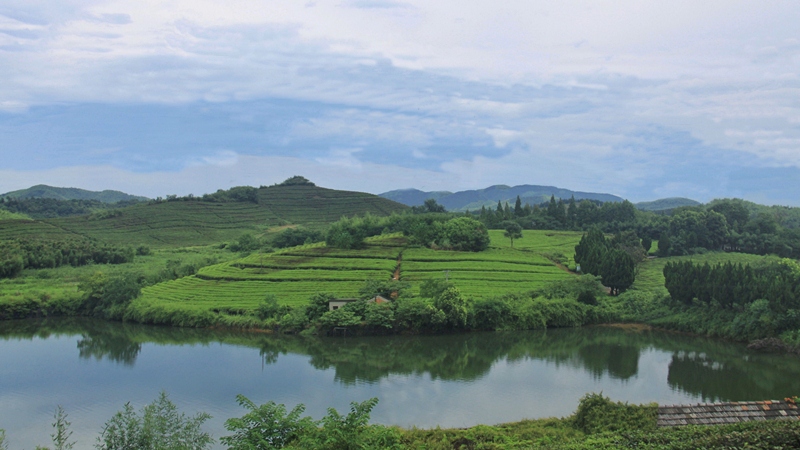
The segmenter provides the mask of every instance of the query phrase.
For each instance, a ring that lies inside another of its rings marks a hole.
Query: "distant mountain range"
[[[496,185],[483,189],[454,192],[444,191],[435,191],[427,192],[415,189],[392,190],[379,196],[410,206],[417,206],[422,205],[426,199],[434,199],[449,211],[474,211],[484,206],[488,208],[494,208],[499,200],[502,203],[508,202],[512,207],[518,195],[523,204],[527,203],[533,205],[548,201],[552,195],[557,198],[568,199],[573,196],[579,201],[583,199],[596,200],[604,202],[622,202],[623,198],[610,194],[575,191],[551,186],[529,185],[510,186],[504,185]],[[702,203],[686,198],[666,198],[653,201],[636,203],[638,209],[646,211],[663,211],[685,206],[696,206]]]
[[[432,198],[442,205],[449,211],[477,210],[484,206],[488,208],[494,208],[499,200],[502,204],[506,202],[513,206],[518,195],[523,203],[534,205],[547,201],[552,197],[567,199],[573,196],[578,200],[587,199],[605,202],[620,202],[624,200],[620,197],[609,194],[574,191],[550,186],[528,185],[511,186],[503,185],[496,185],[484,189],[461,191],[455,193],[443,191],[426,192],[414,189],[397,190],[384,193],[379,196],[410,206],[422,205],[426,199]]]
[[[69,188],[55,187],[44,185],[36,185],[29,188],[10,192],[4,194],[0,194],[0,197],[4,197],[17,199],[48,198],[62,200],[96,200],[105,203],[115,203],[121,201],[145,201],[150,200],[146,197],[136,196],[113,190],[92,191],[76,188]]]
[[[639,209],[645,211],[664,211],[686,206],[698,206],[703,204],[691,199],[679,197],[672,197],[646,202],[639,202],[634,205]]]
[[[428,199],[434,199],[449,211],[474,211],[483,207],[494,208],[499,200],[502,203],[508,202],[512,207],[518,195],[523,203],[534,205],[548,201],[552,195],[566,200],[573,196],[578,200],[587,199],[605,202],[621,202],[623,198],[610,194],[575,191],[551,186],[529,185],[510,186],[504,185],[495,185],[484,189],[453,192],[445,191],[432,191],[428,192],[415,189],[394,190],[380,194],[380,197],[409,206],[420,206]],[[43,185],[36,185],[29,188],[0,194],[0,197],[20,199],[47,198],[62,200],[95,200],[106,203],[115,203],[121,201],[148,201],[147,197],[137,196],[114,190],[92,191],[76,188],[66,188]],[[672,197],[634,204],[638,209],[646,211],[664,211],[684,206],[696,206],[702,203],[691,199]]]

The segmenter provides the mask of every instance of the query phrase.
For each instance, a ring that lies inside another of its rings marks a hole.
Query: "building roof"
[[[693,405],[671,405],[659,406],[658,413],[657,425],[662,427],[690,425],[703,425],[726,424],[751,421],[757,421],[789,419],[800,420],[800,411],[793,399],[780,400],[697,404]]]

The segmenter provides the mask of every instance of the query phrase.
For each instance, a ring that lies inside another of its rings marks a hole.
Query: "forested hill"
[[[106,203],[114,203],[124,201],[147,201],[148,197],[137,196],[114,190],[92,191],[76,188],[69,188],[55,187],[44,185],[36,185],[29,188],[20,190],[12,191],[4,194],[0,194],[0,197],[4,197],[19,200],[41,198],[64,200],[94,200]]]
[[[672,197],[646,202],[640,202],[635,204],[637,209],[645,211],[666,211],[681,207],[691,206],[690,207],[703,205],[699,202],[691,199],[679,197]]]
[[[461,191],[453,193],[445,192],[426,192],[412,189],[389,191],[379,196],[411,206],[418,206],[423,204],[426,199],[433,198],[449,211],[479,210],[483,206],[488,207],[495,207],[498,201],[505,203],[514,204],[518,195],[522,202],[534,205],[547,201],[553,196],[567,200],[573,196],[577,200],[585,199],[606,202],[622,202],[623,198],[610,194],[582,192],[559,188],[551,186],[527,185],[511,186],[503,185],[496,185],[484,189]]]
[[[233,240],[246,233],[263,233],[272,228],[290,225],[301,225],[320,230],[344,216],[362,216],[367,213],[380,216],[407,210],[407,206],[367,193],[333,190],[310,185],[278,185],[267,187],[236,187],[226,191],[221,190],[201,197],[189,196],[185,197],[169,196],[123,208],[97,211],[87,215],[47,219],[39,221],[17,220],[0,220],[0,239],[40,237],[85,237],[112,244],[125,245],[145,244],[155,247],[172,247],[213,244]]]

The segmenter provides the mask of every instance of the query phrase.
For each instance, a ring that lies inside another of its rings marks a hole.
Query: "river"
[[[0,428],[6,430],[9,449],[32,449],[37,445],[50,445],[54,409],[60,404],[68,414],[76,450],[92,448],[105,422],[128,401],[137,409],[155,399],[162,390],[186,413],[204,411],[214,416],[204,427],[217,438],[226,434],[224,419],[245,414],[234,399],[240,393],[259,404],[271,400],[292,407],[298,403],[306,404],[306,414],[319,420],[330,406],[346,413],[350,402],[376,397],[380,400],[371,417],[374,423],[424,427],[465,427],[481,423],[493,424],[530,418],[563,417],[573,413],[582,395],[599,391],[615,400],[637,403],[656,402],[662,404],[698,402],[777,399],[800,393],[800,359],[792,356],[753,353],[740,344],[634,328],[596,327],[523,332],[479,333],[439,336],[406,336],[347,338],[308,338],[227,331],[155,327],[85,319],[65,318],[0,322]]]

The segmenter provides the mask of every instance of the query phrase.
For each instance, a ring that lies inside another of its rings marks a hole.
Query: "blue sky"
[[[720,197],[740,197],[764,203],[800,206],[800,16],[800,4],[795,1],[519,1],[493,2],[358,0],[311,1],[251,0],[136,0],[4,0],[0,12],[0,193],[37,184],[120,190],[145,196],[200,194],[238,185],[269,185],[299,173],[322,186],[379,193],[393,189],[454,190],[482,188],[495,184],[540,184],[620,195],[636,202],[677,195],[704,201]]]

